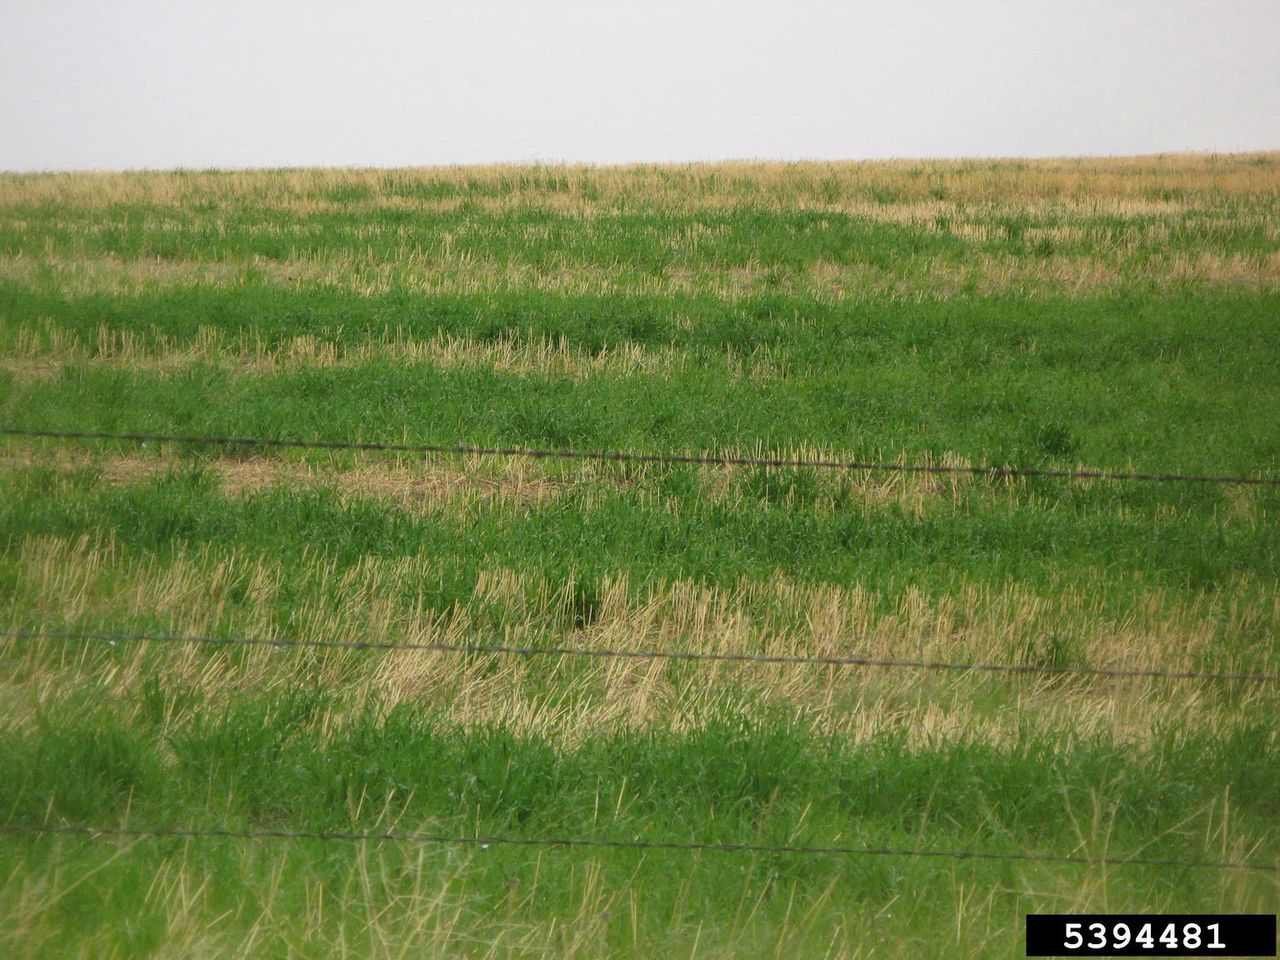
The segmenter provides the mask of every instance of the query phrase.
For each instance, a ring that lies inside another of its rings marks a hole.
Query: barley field
[[[1280,683],[1053,672],[1062,668],[1280,674],[1280,486],[591,461],[0,437],[0,827],[0,908],[0,954],[9,957],[1000,957],[1021,955],[1026,912],[1280,911]],[[0,175],[0,428],[280,438],[1280,477],[1280,154],[1063,160]],[[145,641],[134,635],[866,658],[1044,667],[1028,673],[752,662]],[[891,849],[893,855],[211,836],[40,833],[43,828],[353,833]],[[1269,869],[1119,863],[1127,859],[1246,862]],[[1067,862],[912,855],[948,851],[1071,858]]]

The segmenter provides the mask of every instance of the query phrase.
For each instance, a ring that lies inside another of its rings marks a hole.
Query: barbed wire
[[[1232,869],[1273,872],[1280,871],[1280,861],[1270,864],[1244,860],[1185,860],[1136,857],[1114,858],[1032,853],[1002,853],[986,851],[887,848],[834,845],[806,846],[787,844],[735,843],[563,837],[458,836],[432,833],[406,832],[309,831],[274,829],[112,827],[79,825],[47,825],[0,824],[0,833],[12,835],[68,835],[98,837],[197,839],[302,840],[354,842],[386,842],[478,846],[514,846],[689,851],[816,856],[873,856],[939,858],[965,860],[1039,862],[1096,866],[1127,866]]]
[[[0,428],[0,435],[37,439],[118,441],[136,443],[176,443],[201,446],[308,449],[540,459],[785,468],[807,468],[931,475],[972,475],[993,478],[1053,478],[1122,481],[1267,486],[1280,486],[1280,478],[1172,473],[1132,472],[1114,470],[912,464],[871,461],[753,457],[701,453],[685,454],[487,446],[265,438],[236,436],[163,434]]]
[[[1158,670],[1154,668],[1124,668],[973,662],[961,662],[843,656],[819,656],[688,651],[638,650],[559,646],[532,646],[428,642],[356,641],[258,637],[217,637],[196,635],[55,630],[0,630],[0,637],[23,640],[95,640],[113,645],[134,642],[240,647],[307,648],[358,650],[443,652],[473,655],[547,656],[616,659],[788,664],[821,667],[904,668],[931,671],[1100,676],[1122,679],[1163,679],[1280,684],[1280,674]]]

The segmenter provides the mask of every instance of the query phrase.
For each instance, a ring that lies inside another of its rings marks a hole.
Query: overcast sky
[[[0,0],[0,170],[341,165],[387,166],[506,161],[671,161],[734,158],[867,158],[902,156],[1117,154],[1194,150],[1280,149],[1280,2],[1271,0],[948,0],[944,2],[572,0],[393,2],[389,0],[223,0],[96,3],[86,0]]]

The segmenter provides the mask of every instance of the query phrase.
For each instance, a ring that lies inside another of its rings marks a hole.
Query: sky
[[[0,170],[426,165],[498,162],[652,162],[733,159],[861,159],[891,157],[1111,155],[1176,151],[1236,151],[1280,148],[1280,3],[1275,0],[843,0],[642,0],[477,0],[398,2],[390,0],[159,0],[0,0]]]

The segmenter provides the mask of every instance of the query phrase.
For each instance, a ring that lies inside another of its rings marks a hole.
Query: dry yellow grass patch
[[[343,468],[333,468],[322,464],[265,457],[229,458],[201,461],[201,468],[214,476],[225,495],[241,497],[276,489],[335,490],[345,496],[385,500],[407,509],[433,509],[448,506],[464,509],[478,501],[508,501],[519,504],[540,502],[558,496],[571,482],[551,475],[542,464],[522,458],[487,459],[470,467],[439,460],[424,461],[414,468],[400,461],[366,462]],[[64,448],[51,454],[0,455],[0,468],[21,469],[37,464],[59,470],[95,470],[102,482],[114,485],[134,484],[171,473],[175,466],[170,459],[144,455],[98,456],[84,449]]]
[[[200,689],[206,704],[228,700],[248,690],[286,689],[301,674],[346,696],[350,710],[368,704],[427,703],[463,725],[498,722],[567,743],[601,730],[655,726],[685,730],[727,710],[754,711],[773,703],[798,711],[813,728],[865,739],[893,730],[924,742],[958,738],[1008,742],[1032,730],[1112,735],[1127,742],[1146,743],[1164,721],[1212,729],[1247,720],[1249,703],[1263,710],[1275,690],[1253,687],[1228,706],[1217,688],[1174,682],[923,672],[916,670],[786,664],[470,655],[429,650],[371,651],[252,647],[217,652],[195,645],[132,645],[104,665],[102,642],[10,641],[24,644],[26,662],[0,690],[7,724],[24,724],[31,706],[83,683],[124,697],[159,669],[167,684]],[[911,591],[892,602],[861,588],[796,582],[777,577],[720,589],[682,580],[634,587],[621,577],[601,584],[598,614],[586,627],[572,627],[575,587],[496,567],[478,578],[469,603],[442,613],[413,597],[441,573],[431,556],[363,560],[347,568],[319,554],[303,559],[311,598],[291,597],[291,638],[360,642],[539,645],[547,642],[589,649],[662,650],[807,656],[848,656],[966,662],[1034,662],[1054,636],[1074,636],[1085,663],[1098,666],[1192,669],[1220,640],[1280,630],[1280,599],[1273,594],[1270,608],[1233,604],[1224,621],[1211,598],[1182,603],[1150,590],[1123,620],[1104,615],[1085,585],[1043,596],[1018,587],[961,587],[942,597]],[[204,547],[165,560],[125,561],[109,542],[40,538],[21,544],[11,624],[164,623],[164,630],[191,635],[276,636],[284,570],[279,564],[232,549]],[[1239,668],[1275,672],[1276,665],[1261,657]]]
[[[426,259],[361,260],[346,254],[319,260],[207,265],[198,261],[178,262],[87,260],[73,264],[38,264],[30,258],[0,258],[0,278],[30,283],[50,280],[63,295],[134,294],[157,288],[199,285],[232,289],[260,276],[298,290],[318,285],[337,291],[377,297],[394,291],[444,295],[468,295],[527,291],[568,296],[621,294],[638,296],[709,295],[731,302],[772,293],[830,301],[938,298],[968,290],[979,293],[1024,292],[1086,293],[1125,283],[1192,282],[1208,286],[1249,285],[1270,288],[1280,284],[1280,252],[1251,255],[1206,252],[1152,257],[1136,249],[1137,242],[1101,249],[1097,255],[1053,254],[1045,256],[978,253],[953,261],[906,256],[888,267],[868,263],[816,261],[800,269],[779,270],[762,263],[731,267],[687,266],[676,260],[660,272],[637,274],[625,264],[604,266],[566,261],[558,264],[473,259],[464,263]],[[965,224],[956,229],[978,240],[993,232],[987,224]],[[1044,236],[1070,235],[1080,228],[1052,228],[1037,231]]]
[[[576,166],[505,165],[394,169],[327,169],[199,172],[0,174],[0,209],[59,204],[95,209],[126,203],[179,207],[195,204],[276,206],[301,212],[360,202],[384,202],[448,209],[469,197],[517,206],[532,203],[586,209],[631,204],[685,207],[696,201],[724,206],[775,204],[791,208],[806,197],[836,206],[843,201],[886,205],[944,199],[962,203],[1058,201],[1089,197],[1105,202],[1176,204],[1184,198],[1207,194],[1276,196],[1280,153],[1180,154],[1107,158],[1072,158],[1033,160],[959,160],[773,163],[741,162],[672,165]]]
[[[1212,284],[1246,284],[1269,286],[1280,281],[1280,251],[1273,251],[1262,257],[1246,257],[1238,254],[1226,257],[1203,253],[1170,257],[1162,259],[1157,269],[1158,276],[1174,280],[1190,280]]]
[[[668,377],[687,369],[691,361],[687,353],[678,349],[629,343],[593,351],[574,348],[566,338],[509,333],[494,339],[478,340],[442,332],[428,338],[415,338],[400,325],[351,346],[341,346],[324,336],[304,335],[269,342],[257,334],[232,335],[211,327],[199,327],[194,338],[142,337],[129,331],[100,327],[96,336],[87,340],[48,323],[19,325],[14,334],[14,348],[1,362],[12,375],[27,379],[57,376],[65,365],[98,365],[145,370],[175,369],[198,362],[257,372],[314,368],[352,367],[375,361],[431,364],[445,368],[484,367],[503,372],[532,373],[577,379],[605,373],[626,376]],[[784,375],[786,370],[774,351],[762,347],[748,355],[724,354],[728,374],[734,378],[758,378]]]
[[[333,490],[345,497],[379,499],[406,510],[450,508],[461,512],[478,502],[530,505],[574,491],[635,490],[641,498],[675,512],[681,508],[678,498],[666,498],[647,484],[663,466],[587,460],[563,461],[504,455],[422,455],[358,452],[329,454],[320,459],[275,454],[207,457],[198,461],[199,468],[214,477],[228,496],[247,496],[275,489]],[[814,493],[800,505],[791,492],[779,501],[783,506],[826,514],[854,503],[900,505],[919,518],[930,508],[957,503],[983,481],[971,474],[932,475],[912,472],[818,470],[813,477]],[[116,485],[142,482],[165,475],[176,468],[165,443],[131,453],[101,453],[87,447],[58,445],[36,451],[11,444],[0,456],[0,470],[47,468],[68,476],[75,471],[94,471],[101,482]],[[708,501],[741,503],[749,494],[742,487],[743,466],[717,464],[692,465],[701,495]],[[807,446],[781,449],[758,446],[701,452],[711,455],[804,462],[835,462],[859,459],[858,453]],[[972,464],[965,458],[947,453],[939,458],[925,456],[912,463],[964,469]],[[1248,492],[1233,501],[1232,511],[1243,517],[1255,508]],[[1003,495],[999,484],[984,487],[991,498]]]
[[[123,259],[113,256],[66,257],[57,254],[41,258],[19,255],[0,258],[0,280],[32,284],[51,277],[59,289],[71,294],[106,293],[127,293],[170,286],[199,284],[213,286],[233,286],[242,283],[251,270],[283,282],[291,279],[308,280],[307,274],[317,272],[303,264],[258,263],[254,261],[217,262],[191,260]]]

